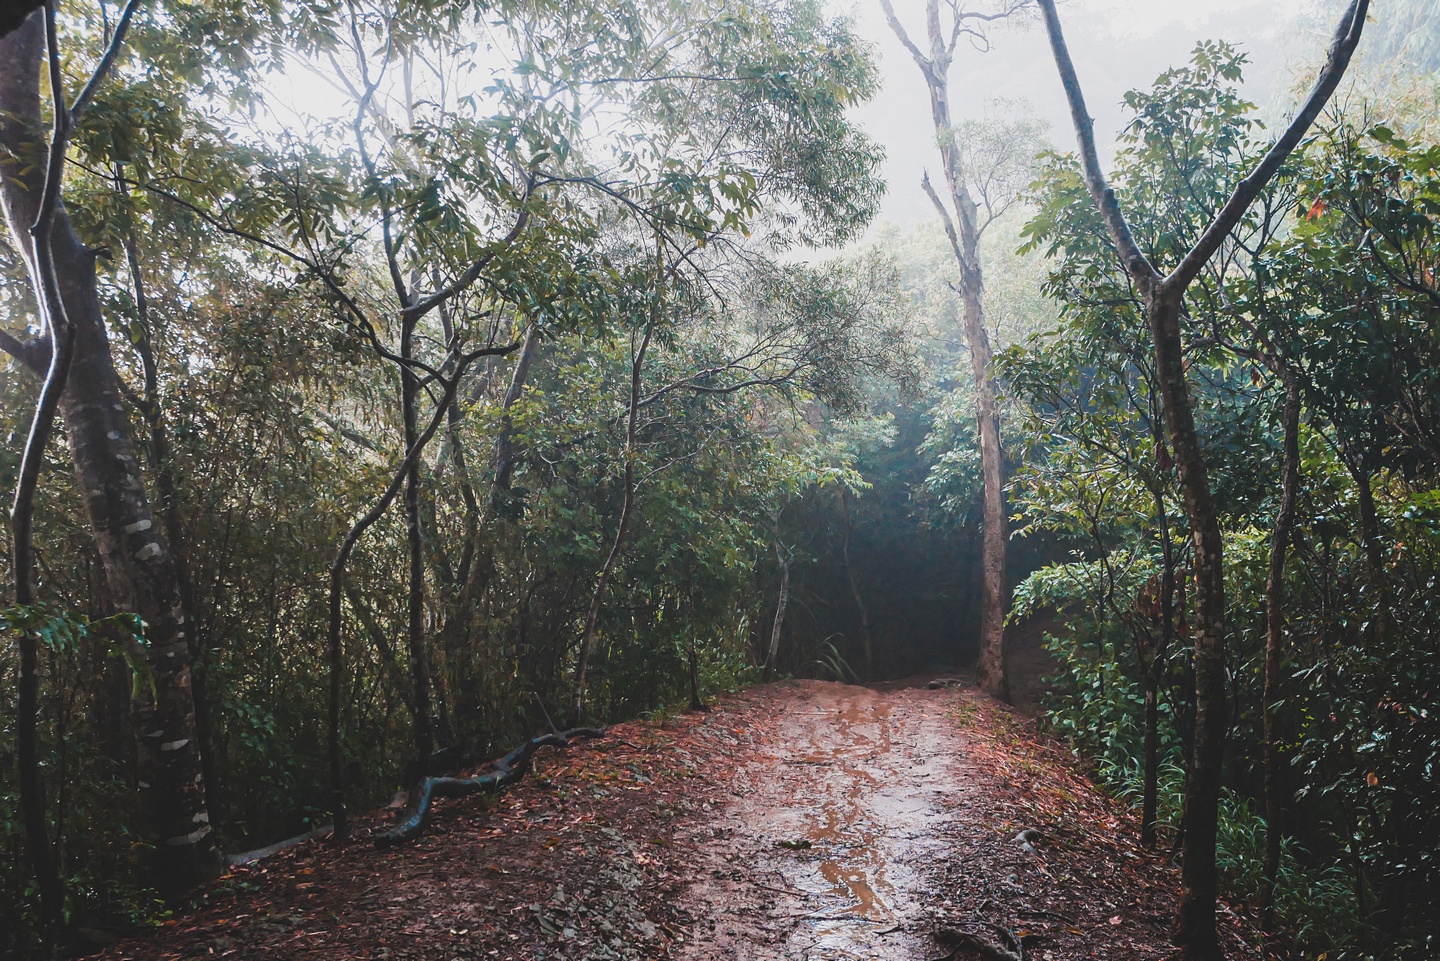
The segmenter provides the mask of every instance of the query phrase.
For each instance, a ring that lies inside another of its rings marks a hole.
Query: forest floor
[[[1136,817],[1094,787],[1068,751],[1036,731],[1035,721],[967,688],[927,689],[923,680],[863,687],[816,681],[777,682],[724,700],[708,713],[617,725],[602,739],[539,754],[532,776],[496,799],[441,801],[426,835],[408,846],[376,851],[365,837],[388,826],[391,814],[373,812],[343,846],[315,841],[241,868],[217,882],[193,912],[104,950],[103,958],[448,959],[455,958],[719,961],[976,958],[952,938],[960,930],[1032,961],[1091,958],[1136,961],[1172,957],[1166,927],[1178,893],[1178,871],[1138,847]],[[1230,958],[1256,958],[1252,921],[1222,905],[1223,938]],[[1033,852],[1015,839],[1033,829]]]

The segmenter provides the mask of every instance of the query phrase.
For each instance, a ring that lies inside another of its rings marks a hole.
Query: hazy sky
[[[1313,24],[1313,0],[1063,0],[1058,9],[1099,138],[1108,145],[1123,122],[1121,96],[1128,90],[1148,87],[1161,70],[1185,62],[1198,39],[1224,39],[1242,46],[1253,60],[1247,71],[1247,96],[1258,103],[1282,109],[1300,78],[1295,71],[1307,64],[1312,72],[1323,59],[1327,39]],[[876,45],[884,81],[882,93],[854,115],[888,150],[886,173],[890,186],[880,219],[906,224],[934,215],[918,184],[923,170],[938,163],[926,91],[913,60],[888,27],[877,0],[838,0],[841,9],[852,9],[861,35]],[[951,101],[955,118],[987,116],[995,98],[1026,99],[1036,116],[1049,122],[1052,143],[1066,150],[1075,145],[1067,109],[1042,25],[1037,20],[1028,26],[998,30],[987,53],[960,46],[951,73]],[[922,48],[924,0],[893,0],[898,15]]]

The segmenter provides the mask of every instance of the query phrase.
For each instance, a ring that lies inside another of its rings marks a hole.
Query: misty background
[[[1121,96],[1129,90],[1147,88],[1164,69],[1185,64],[1198,40],[1219,39],[1238,45],[1252,60],[1245,73],[1245,91],[1271,122],[1294,107],[1323,61],[1338,4],[1335,0],[1070,0],[1059,5],[1066,36],[1095,124],[1103,161],[1107,162],[1124,119]],[[889,187],[877,224],[907,225],[932,220],[935,212],[919,187],[923,171],[938,164],[926,89],[916,65],[887,24],[878,0],[863,0],[845,5],[838,5],[853,14],[859,34],[874,45],[880,64],[883,88],[873,100],[856,109],[854,115],[887,150],[885,174]],[[1016,107],[995,101],[1024,101],[1035,117],[1048,123],[1051,146],[1068,152],[1075,145],[1064,97],[1042,24],[1032,15],[991,29],[988,51],[960,44],[951,73],[952,109],[957,120],[1013,112]],[[912,38],[923,46],[925,0],[893,0],[896,12]]]

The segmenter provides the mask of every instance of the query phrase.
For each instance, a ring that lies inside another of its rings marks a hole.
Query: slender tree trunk
[[[690,691],[690,699],[689,710],[694,711],[702,711],[706,709],[700,693],[697,644],[693,633],[690,633],[688,644],[688,660]]]
[[[33,535],[34,502],[57,412],[73,362],[75,332],[65,310],[57,276],[52,240],[68,134],[64,116],[56,115],[52,142],[46,156],[46,191],[25,234],[15,233],[23,245],[28,239],[31,268],[43,326],[48,337],[49,355],[31,426],[22,454],[10,517],[12,572],[16,605],[22,608],[37,605]],[[17,691],[16,745],[19,797],[27,854],[34,870],[40,901],[40,928],[42,940],[51,950],[63,920],[65,892],[58,861],[50,836],[39,757],[39,634],[25,627],[17,639],[20,657]],[[52,60],[51,84],[55,86],[59,58]]]
[[[847,491],[841,485],[839,492],[843,526],[842,559],[850,592],[857,609],[860,620],[860,631],[866,680],[870,679],[873,673],[873,662],[872,639],[868,614],[851,561],[850,553],[851,525]]]
[[[1224,746],[1228,724],[1224,669],[1225,594],[1222,539],[1186,383],[1180,327],[1183,298],[1188,287],[1234,231],[1248,209],[1298,145],[1339,84],[1358,45],[1369,8],[1369,0],[1352,0],[1337,26],[1325,62],[1308,97],[1259,162],[1238,185],[1195,244],[1168,275],[1162,276],[1139,248],[1117,200],[1100,167],[1093,126],[1052,0],[1038,0],[1075,128],[1087,190],[1102,217],[1121,263],[1142,295],[1152,334],[1165,414],[1187,514],[1191,522],[1196,590],[1194,634],[1195,728],[1182,822],[1183,842],[1182,893],[1173,937],[1187,959],[1213,959],[1221,956],[1215,923],[1217,883],[1215,848]]]
[[[1187,797],[1183,821],[1182,876],[1183,890],[1175,927],[1176,940],[1194,958],[1218,957],[1215,917],[1218,880],[1215,853],[1223,759],[1229,719],[1225,681],[1225,593],[1222,538],[1184,371],[1180,323],[1182,293],[1159,284],[1146,290],[1145,295],[1165,413],[1185,506],[1191,523],[1196,587],[1194,635],[1195,733],[1187,779]]]
[[[622,508],[615,536],[596,583],[586,615],[577,656],[571,706],[571,726],[578,724],[583,713],[584,687],[589,656],[596,640],[598,620],[613,572],[624,546],[636,498],[636,484],[634,468],[642,372],[654,325],[652,320],[646,327],[639,346],[632,356],[630,387],[624,455],[623,490]]]
[[[685,602],[687,606],[687,646],[690,699],[689,710],[694,711],[705,711],[706,707],[701,696],[699,679],[698,648],[694,628],[693,570],[687,565]]]
[[[198,748],[191,683],[188,612],[184,608],[173,557],[156,527],[143,483],[108,341],[96,286],[95,254],[80,242],[62,208],[55,217],[51,245],[61,301],[76,335],[70,377],[58,404],[65,423],[74,468],[115,608],[137,614],[145,621],[147,644],[144,654],[153,684],[144,688],[134,704],[138,745],[138,780],[142,784],[145,834],[155,841],[154,879],[163,896],[173,897],[216,875],[221,862],[212,837]],[[35,17],[0,43],[0,144],[11,157],[31,157],[41,129],[38,81],[43,45],[42,18]],[[0,160],[0,202],[35,283],[40,283],[27,229],[35,221],[42,189],[39,170]]]
[[[219,805],[218,794],[219,784],[214,765],[210,703],[208,693],[204,634],[196,614],[199,609],[188,563],[186,528],[181,509],[167,424],[159,388],[158,364],[155,357],[148,297],[141,273],[137,242],[132,235],[126,242],[127,263],[131,276],[139,326],[132,342],[141,359],[144,380],[142,413],[150,435],[149,461],[160,498],[162,519],[167,540],[174,558],[176,577],[184,610],[191,613],[191,630],[187,635],[192,667],[192,696],[194,701],[199,755],[214,825],[219,823],[214,811]]]
[[[1142,680],[1144,701],[1144,725],[1142,759],[1142,807],[1141,842],[1143,847],[1153,850],[1157,842],[1158,800],[1158,725],[1159,720],[1157,682],[1153,671],[1146,669]]]
[[[415,456],[407,464],[404,491],[404,510],[409,560],[407,603],[407,649],[411,677],[412,736],[411,781],[423,774],[425,764],[434,747],[433,711],[429,660],[425,627],[425,547],[421,508],[421,459]],[[407,451],[415,449],[419,438],[418,405],[420,386],[417,375],[410,367],[402,365],[400,371],[404,446]],[[402,322],[400,356],[406,360],[413,359],[414,321],[407,319]],[[448,417],[452,405],[447,401],[442,414]]]
[[[45,327],[49,334],[50,360],[37,400],[31,429],[23,452],[10,516],[12,572],[16,606],[25,607],[37,605],[33,535],[34,500],[59,404],[73,360],[74,330],[58,303],[53,267],[41,257],[39,267],[49,280],[39,299],[45,307]],[[40,899],[40,926],[44,940],[52,940],[63,919],[64,887],[48,828],[39,758],[39,637],[33,630],[21,630],[17,639],[20,657],[17,691],[16,746],[19,795],[27,853],[35,873]],[[49,241],[48,222],[36,236],[37,248]]]
[[[406,485],[425,448],[446,417],[448,408],[464,369],[463,364],[456,364],[453,375],[444,382],[444,393],[427,424],[409,448],[387,487],[369,510],[354,523],[343,539],[329,571],[327,653],[329,681],[328,688],[328,749],[331,779],[331,808],[334,821],[333,838],[338,841],[348,836],[348,813],[345,800],[346,783],[342,729],[344,661],[343,634],[343,603],[346,591],[345,580],[349,559],[360,538],[385,512]]]
[[[1301,411],[1301,397],[1296,375],[1288,368],[1282,368],[1281,375],[1286,391],[1283,419],[1283,462],[1281,498],[1273,528],[1266,587],[1266,613],[1267,635],[1263,686],[1264,762],[1263,800],[1266,824],[1266,842],[1261,909],[1261,929],[1272,934],[1275,929],[1275,892],[1281,857],[1281,821],[1283,814],[1283,776],[1276,708],[1281,695],[1282,652],[1285,626],[1285,570],[1287,553],[1293,532],[1299,484],[1299,427]]]
[[[1175,550],[1162,489],[1153,490],[1161,542],[1162,564],[1158,599],[1159,627],[1154,645],[1143,665],[1144,671],[1145,724],[1143,754],[1142,818],[1141,838],[1143,847],[1152,849],[1157,845],[1158,809],[1159,690],[1175,631],[1176,599]]]
[[[467,543],[456,577],[445,603],[445,622],[439,631],[445,651],[454,651],[467,644],[493,571],[494,547],[479,541],[488,524],[479,514],[478,497],[473,523],[467,524]],[[541,338],[537,327],[533,322],[527,330],[506,391],[502,399],[500,426],[490,466],[489,494],[487,498],[489,517],[511,517],[516,509],[510,499],[511,478],[520,458],[510,412],[522,395],[534,363],[540,352]],[[454,413],[457,405],[452,403],[448,422],[453,432],[458,430]],[[460,451],[458,437],[450,442],[457,455]]]
[[[624,469],[622,507],[615,535],[593,590],[583,626],[577,657],[571,703],[570,726],[578,724],[583,712],[584,688],[589,656],[594,647],[598,632],[598,618],[607,593],[610,580],[623,548],[635,501],[634,469],[628,461],[629,448],[627,444],[627,463]]]
[[[768,682],[773,676],[777,660],[783,625],[790,592],[790,561],[777,535],[775,542],[775,550],[781,575],[776,609],[764,672],[764,680]]]
[[[537,324],[532,323],[528,329],[508,387],[502,402],[502,414],[495,444],[493,486],[496,492],[509,492],[512,475],[519,458],[510,411],[523,394],[533,363],[539,353],[540,337]]]
[[[1004,640],[1004,621],[1009,605],[1007,564],[1008,526],[1003,497],[1003,460],[992,368],[992,353],[983,312],[984,282],[978,251],[982,227],[978,219],[979,209],[969,188],[957,146],[949,96],[949,71],[953,56],[953,44],[941,25],[939,0],[926,0],[927,51],[912,43],[889,0],[880,1],[892,30],[909,49],[926,82],[949,200],[948,208],[926,176],[921,183],[940,216],[959,267],[964,335],[970,352],[980,439],[983,483],[982,544],[983,584],[977,683],[992,696],[1008,701],[1010,696]]]

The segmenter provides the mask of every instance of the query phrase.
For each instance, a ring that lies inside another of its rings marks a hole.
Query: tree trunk
[[[52,266],[41,260],[40,269],[48,275],[47,290],[40,295],[50,347],[50,359],[36,403],[32,425],[22,455],[10,518],[15,605],[22,608],[39,604],[35,583],[36,560],[33,541],[33,507],[57,410],[72,365],[75,331],[55,302],[55,278]],[[34,870],[40,899],[40,928],[43,940],[52,943],[63,919],[64,885],[50,835],[39,755],[39,695],[40,687],[39,636],[31,629],[18,631],[19,669],[17,688],[16,751],[19,796],[27,854]],[[47,226],[36,233],[37,248],[49,240]]]
[[[1077,136],[1086,187],[1104,221],[1121,263],[1142,295],[1151,329],[1165,412],[1187,514],[1191,522],[1196,586],[1194,637],[1195,727],[1182,823],[1183,843],[1182,894],[1173,937],[1187,959],[1208,959],[1221,957],[1215,925],[1217,874],[1215,852],[1219,792],[1228,716],[1225,703],[1223,543],[1185,380],[1180,321],[1185,290],[1233,232],[1249,208],[1302,139],[1339,84],[1358,45],[1369,8],[1369,0],[1351,0],[1334,33],[1326,61],[1308,97],[1262,159],[1240,183],[1172,273],[1162,277],[1137,244],[1115,194],[1101,171],[1091,118],[1059,22],[1054,0],[1038,0]]]
[[[343,701],[343,604],[348,560],[360,538],[384,513],[394,501],[419,463],[425,448],[447,416],[448,408],[464,370],[463,363],[455,362],[453,375],[443,382],[443,396],[436,406],[428,423],[405,453],[405,457],[381,495],[366,513],[353,524],[342,541],[329,572],[327,643],[328,679],[328,749],[331,779],[331,806],[334,823],[333,838],[338,841],[348,837],[348,814],[345,801],[346,781],[341,724]]]
[[[216,875],[222,865],[213,841],[199,756],[190,676],[189,613],[184,610],[173,557],[156,527],[141,475],[97,296],[94,253],[81,243],[62,209],[55,218],[51,245],[64,311],[75,329],[75,350],[69,380],[60,401],[75,471],[115,608],[140,615],[146,625],[145,659],[154,685],[144,685],[134,704],[138,745],[138,777],[144,796],[145,834],[155,841],[154,880],[162,894],[171,898]],[[41,18],[36,17],[0,42],[0,143],[12,157],[32,157],[42,138],[38,81],[43,43]],[[27,228],[35,221],[41,189],[39,168],[4,161],[0,197],[18,249],[23,251],[33,282],[38,282]]]
[[[411,678],[412,737],[411,780],[423,776],[425,764],[434,747],[433,715],[430,672],[425,630],[425,580],[424,533],[421,512],[421,458],[411,457],[405,471],[404,510],[409,558],[407,601],[407,649]],[[402,365],[400,369],[404,448],[407,452],[417,448],[420,434],[417,409],[420,387],[417,374],[408,366]],[[408,318],[402,321],[400,356],[407,360],[412,359],[415,322]],[[449,417],[451,405],[447,400],[443,415]]]
[[[991,351],[982,313],[980,272],[976,261],[973,279],[965,283],[965,315],[966,337],[971,349],[972,366],[976,387],[983,476],[982,559],[984,586],[977,683],[994,697],[1009,701],[1010,694],[1004,637],[1004,624],[1009,602],[1007,565],[1008,523],[1003,497],[1003,459],[991,366]]]
[[[1276,709],[1281,693],[1281,656],[1285,629],[1284,580],[1287,552],[1293,531],[1299,483],[1299,426],[1301,410],[1301,397],[1296,375],[1286,367],[1280,372],[1286,392],[1283,420],[1283,465],[1281,498],[1273,530],[1266,586],[1267,639],[1264,670],[1263,705],[1264,745],[1263,799],[1266,825],[1266,842],[1261,909],[1261,928],[1268,933],[1275,933],[1275,891],[1281,856],[1281,821],[1283,813],[1283,777]]]
[[[773,623],[767,659],[765,663],[764,680],[768,682],[773,676],[778,654],[783,624],[789,597],[790,566],[789,559],[777,535],[775,542],[775,548],[781,575],[776,611]]]
[[[1159,688],[1164,675],[1168,654],[1174,639],[1176,614],[1176,561],[1174,544],[1162,487],[1158,483],[1152,491],[1156,508],[1156,519],[1161,541],[1162,566],[1158,601],[1159,625],[1153,647],[1142,661],[1144,670],[1145,722],[1143,755],[1142,818],[1141,838],[1143,847],[1152,849],[1157,845],[1158,797]]]
[[[870,679],[873,673],[873,662],[872,639],[868,614],[851,561],[850,550],[851,526],[847,492],[842,484],[839,493],[844,529],[842,545],[842,557],[848,585],[860,619],[860,633],[864,663],[865,679]]]
[[[982,225],[977,221],[979,209],[969,189],[957,146],[949,99],[949,74],[954,49],[941,27],[939,0],[926,0],[928,54],[911,42],[888,0],[880,1],[893,31],[910,50],[926,82],[950,205],[946,206],[925,176],[922,184],[940,216],[960,270],[964,335],[971,357],[981,449],[983,490],[982,539],[983,585],[977,683],[995,698],[1010,700],[1004,641],[1004,621],[1009,605],[1007,564],[1008,526],[1003,497],[1003,460],[992,368],[992,353],[983,313],[983,274],[978,256]]]
[[[1147,849],[1153,850],[1157,842],[1158,796],[1158,702],[1157,681],[1153,671],[1146,670],[1143,678],[1144,698],[1144,722],[1142,764],[1142,806],[1141,845]]]
[[[640,343],[632,358],[624,459],[622,508],[615,536],[596,583],[585,619],[577,655],[571,707],[571,724],[578,724],[583,712],[584,687],[589,655],[593,649],[597,634],[598,619],[614,569],[621,554],[630,523],[636,497],[636,484],[634,466],[643,364],[654,327],[654,317],[647,325]]]
[[[192,614],[191,629],[187,637],[192,665],[192,697],[194,702],[199,753],[213,824],[219,824],[213,813],[220,804],[217,793],[219,786],[213,761],[212,729],[204,642],[197,614],[199,609],[189,569],[186,532],[174,470],[168,429],[159,388],[158,364],[155,357],[146,290],[141,276],[138,246],[133,236],[127,238],[126,252],[139,323],[138,334],[131,340],[141,359],[144,379],[142,412],[150,437],[149,460],[159,494],[165,535],[172,553],[183,608]]]
[[[510,491],[511,478],[519,457],[513,431],[513,424],[509,412],[522,395],[533,363],[539,352],[540,338],[537,325],[533,321],[529,327],[510,382],[503,400],[500,424],[495,445],[492,499]]]
[[[1161,283],[1144,289],[1167,425],[1185,506],[1191,524],[1196,585],[1194,634],[1195,732],[1188,771],[1186,804],[1181,826],[1184,832],[1182,875],[1183,890],[1175,927],[1175,938],[1190,957],[1206,958],[1219,956],[1215,920],[1218,874],[1215,853],[1223,757],[1229,722],[1225,678],[1225,593],[1222,538],[1185,376],[1180,328],[1182,292]]]

